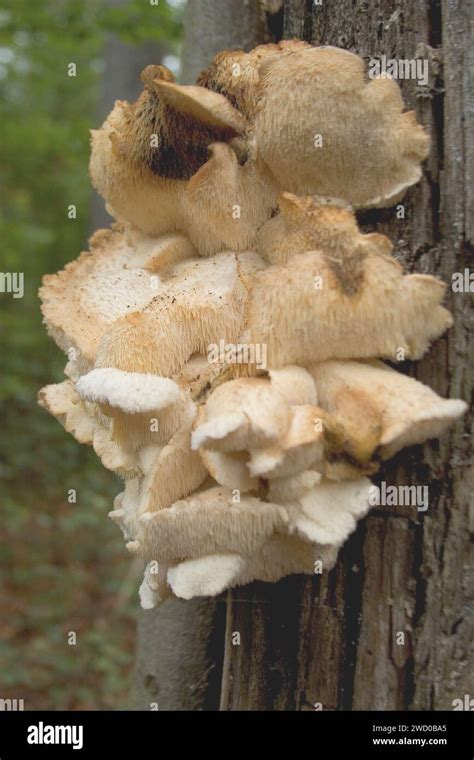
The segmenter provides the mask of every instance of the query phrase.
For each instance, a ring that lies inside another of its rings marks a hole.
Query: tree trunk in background
[[[166,696],[160,708],[184,709],[265,710],[361,709],[452,709],[452,700],[474,692],[471,643],[474,629],[469,524],[469,504],[474,483],[469,419],[464,420],[440,441],[402,451],[379,476],[388,483],[429,485],[429,511],[413,514],[413,509],[373,510],[342,549],[336,568],[321,577],[292,576],[276,584],[255,583],[228,593],[227,599],[167,602],[156,612],[143,614],[140,641],[142,656],[138,667],[139,705],[146,710],[158,690]],[[406,104],[417,111],[419,121],[431,129],[432,149],[423,180],[404,198],[405,219],[397,219],[394,208],[358,214],[362,226],[389,234],[408,270],[435,273],[450,284],[452,274],[469,267],[474,235],[474,8],[461,0],[359,0],[339,0],[315,5],[312,0],[285,0],[285,38],[299,37],[316,44],[337,45],[369,58],[383,55],[394,59],[429,58],[430,84],[419,89],[414,81],[401,82]],[[439,341],[423,361],[403,367],[442,395],[472,399],[473,355],[469,350],[469,330],[472,324],[472,295],[448,291],[447,301],[456,321],[448,336]],[[240,632],[241,646],[232,646],[232,633]],[[167,646],[175,640],[179,642],[174,651]]]
[[[249,50],[262,42],[270,41],[270,31],[265,6],[271,7],[261,0],[188,0],[185,14],[185,36],[183,53],[181,81],[185,84],[195,83],[198,73],[208,65],[215,54],[225,49],[242,49]],[[279,5],[273,0],[273,4]]]

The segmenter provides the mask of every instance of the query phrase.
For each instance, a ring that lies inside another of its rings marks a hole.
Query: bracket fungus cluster
[[[47,330],[68,356],[64,382],[42,388],[39,401],[80,442],[92,445],[103,464],[123,477],[124,487],[110,515],[123,531],[129,551],[147,561],[140,593],[143,606],[151,608],[171,593],[184,598],[212,594],[255,579],[274,581],[290,573],[313,573],[318,560],[326,570],[334,564],[339,548],[369,508],[370,476],[401,448],[438,436],[465,411],[464,401],[442,399],[427,387],[382,363],[397,357],[419,359],[451,325],[451,315],[442,305],[445,285],[431,275],[405,274],[384,234],[361,234],[352,209],[393,204],[421,175],[420,165],[428,150],[428,135],[404,109],[397,85],[388,78],[367,79],[362,59],[342,50],[295,41],[259,47],[250,52],[221,52],[193,86],[180,86],[163,66],[148,66],[142,74],[144,89],[136,103],[118,102],[100,130],[92,133],[91,178],[117,223],[93,235],[90,250],[57,274],[45,277],[41,293]],[[231,362],[214,352],[215,346],[233,347]]]

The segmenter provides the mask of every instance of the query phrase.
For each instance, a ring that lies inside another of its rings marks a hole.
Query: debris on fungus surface
[[[368,80],[361,58],[334,47],[315,48],[297,40],[218,54],[194,86],[180,86],[164,66],[149,66],[142,72],[143,92],[134,104],[119,101],[100,129],[92,133],[91,178],[117,222],[92,236],[89,250],[56,275],[46,276],[40,292],[46,329],[68,357],[64,382],[41,389],[38,400],[79,442],[92,445],[104,465],[125,480],[110,516],[122,529],[129,552],[147,561],[139,598],[150,609],[172,593],[187,600],[258,579],[273,582],[291,573],[313,573],[318,563],[326,571],[334,565],[340,547],[370,507],[370,476],[401,448],[439,436],[466,411],[464,401],[443,399],[421,383],[396,371],[380,360],[419,359],[453,323],[442,303],[445,285],[433,276],[404,273],[385,235],[360,232],[352,209],[394,204],[421,176],[421,162],[428,152],[428,137],[411,112],[405,112],[397,84],[382,77]]]

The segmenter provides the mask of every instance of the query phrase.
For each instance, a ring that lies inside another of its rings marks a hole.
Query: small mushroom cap
[[[92,446],[106,468],[129,478],[131,473],[136,473],[139,466],[135,455],[119,446],[112,438],[112,432],[110,422],[100,411],[98,406],[84,402],[77,393],[73,383],[69,380],[60,384],[47,386],[40,391],[38,398],[39,404],[59,420],[64,427],[78,442]]]
[[[95,452],[106,469],[113,471],[125,478],[135,475],[136,476],[140,469],[135,453],[125,449],[112,439],[110,430],[100,429],[94,435],[92,444]]]
[[[68,380],[60,384],[48,385],[41,389],[38,395],[38,403],[61,422],[65,429],[80,443],[91,445],[100,426],[98,420],[86,407],[78,395],[72,382]]]
[[[252,450],[249,468],[252,475],[268,478],[278,478],[291,476],[318,465],[322,466],[324,454],[323,429],[317,424],[321,417],[321,411],[317,406],[292,406],[290,423],[286,431],[273,448]]]
[[[76,384],[76,391],[85,400],[93,403],[104,404],[119,409],[128,414],[133,414],[150,412],[165,408],[178,402],[181,396],[180,388],[170,379],[148,374],[126,372],[109,367],[96,369],[80,378]]]
[[[240,113],[234,108],[224,96],[199,86],[183,86],[157,77],[151,84],[155,93],[159,98],[161,102],[184,116],[189,117],[201,123],[225,130],[229,130],[237,134],[244,130],[244,120]]]
[[[140,406],[128,406],[134,412],[128,412],[107,402],[99,404],[105,416],[110,418],[110,426],[112,438],[124,451],[134,453],[138,458],[140,463],[143,458],[144,465],[148,461],[144,452],[152,451],[154,447],[160,447],[169,443],[172,437],[181,430],[190,428],[196,413],[196,406],[189,396],[189,392],[186,388],[175,386],[172,390],[172,396],[151,397],[145,396],[148,400],[139,397]],[[138,410],[148,405],[152,406],[156,403],[159,407],[143,411]],[[121,395],[113,399],[114,403],[124,404]],[[175,396],[176,388],[179,392]]]
[[[212,477],[221,485],[244,492],[258,489],[257,475],[265,478],[286,476],[307,468],[323,459],[323,433],[315,424],[323,410],[309,404],[294,405],[299,401],[313,401],[316,397],[315,384],[309,373],[299,367],[287,367],[269,372],[269,379],[259,378],[242,378],[225,382],[213,391],[197,415],[192,440],[192,448],[199,449],[204,463]]]
[[[175,82],[175,78],[170,69],[163,65],[149,64],[140,72],[140,79],[145,86],[149,87],[153,87],[154,82],[157,80],[162,80],[166,82]]]
[[[297,507],[288,506],[290,517],[290,531],[294,531],[301,537],[314,543],[339,547],[355,529],[357,521],[370,510],[369,495],[371,483],[366,477],[359,480],[336,483],[326,481],[318,484],[299,499]]]
[[[274,535],[265,543],[260,551],[247,559],[244,570],[234,580],[234,585],[244,585],[256,579],[266,582],[275,582],[288,575],[305,573],[310,575],[314,574],[316,561],[321,561],[324,571],[329,571],[335,564],[338,551],[336,547],[313,544],[301,539],[296,535]]]
[[[443,399],[428,387],[415,379],[399,373],[378,361],[363,362],[347,361],[329,361],[314,366],[310,369],[319,390],[321,405],[338,419],[345,429],[348,439],[348,450],[352,456],[362,461],[375,457],[387,460],[403,447],[421,443],[431,438],[438,437],[466,411],[467,406],[463,400]]]
[[[46,385],[38,392],[38,401],[39,405],[46,409],[49,413],[58,418],[66,415],[73,403],[79,400],[74,389],[74,383],[70,380],[66,380],[61,383]]]
[[[289,408],[285,406],[281,395],[273,389],[271,383],[264,379],[242,379],[232,380],[217,387],[207,400],[204,420],[192,433],[192,448],[212,448],[224,451],[240,451],[267,445],[277,441],[287,430],[290,420]]]
[[[169,568],[167,575],[167,581],[173,592],[178,598],[189,599],[199,596],[215,596],[235,584],[235,580],[243,570],[245,566],[245,559],[237,554],[219,554],[187,560]]]
[[[312,377],[306,370],[295,366],[289,366],[278,370],[269,370],[269,379],[259,378],[243,378],[228,381],[217,387],[209,397],[196,419],[193,437],[193,447],[213,449],[223,451],[242,451],[263,446],[270,446],[283,439],[289,428],[291,420],[290,406],[316,403],[316,387]]]

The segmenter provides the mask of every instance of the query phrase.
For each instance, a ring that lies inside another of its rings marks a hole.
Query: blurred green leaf
[[[145,0],[134,0],[118,8],[98,0],[3,0],[0,12],[0,206],[1,271],[24,273],[24,298],[14,299],[10,293],[0,294],[0,338],[2,434],[0,438],[0,480],[2,511],[2,539],[0,543],[2,616],[0,695],[26,699],[26,709],[110,709],[127,706],[133,656],[137,579],[130,577],[130,562],[119,531],[106,516],[120,487],[118,479],[102,467],[92,450],[75,442],[36,402],[37,391],[45,384],[62,381],[65,358],[47,335],[43,325],[37,292],[44,274],[57,271],[87,247],[91,189],[88,175],[89,129],[96,125],[105,36],[112,32],[131,44],[163,39],[178,43],[181,33],[180,11],[163,0],[156,7]],[[77,504],[67,503],[67,488],[77,489]],[[77,220],[67,219],[68,204],[77,206]],[[68,631],[77,632],[77,646],[67,645]],[[78,76],[68,77],[67,66],[75,62]],[[118,590],[125,603],[116,609]]]

